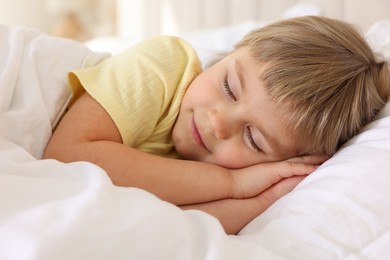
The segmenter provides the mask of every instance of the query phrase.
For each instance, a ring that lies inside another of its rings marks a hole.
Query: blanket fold
[[[67,81],[67,74],[69,70],[82,67],[86,65],[92,65],[108,55],[106,54],[94,53],[82,44],[75,41],[51,37],[36,30],[21,28],[16,28],[0,25],[0,38],[3,39],[0,43],[0,135],[4,138],[18,144],[29,152],[36,158],[41,158],[45,147],[54,127],[69,101],[71,94]]]

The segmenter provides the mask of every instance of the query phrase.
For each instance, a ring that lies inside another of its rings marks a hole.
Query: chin
[[[184,149],[184,151],[179,148],[176,148],[176,152],[183,158],[187,160],[190,160],[197,161],[197,160],[192,153],[188,152],[187,148],[185,151]]]
[[[183,158],[187,160],[196,161],[205,162],[209,162],[206,160],[204,160],[204,158],[199,156],[199,155],[189,152],[182,152],[178,151],[179,155]]]

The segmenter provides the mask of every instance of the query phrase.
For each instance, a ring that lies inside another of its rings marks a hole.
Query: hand
[[[305,178],[305,176],[295,176],[286,178],[273,185],[253,198],[243,199],[226,199],[204,203],[182,206],[181,208],[188,210],[189,209],[194,209],[201,210],[216,217],[220,222],[228,234],[235,234],[241,230],[246,225],[255,218],[262,213],[275,202],[295,188],[297,184]]]
[[[294,176],[292,177],[286,178],[273,185],[255,197],[257,200],[262,209],[263,208],[262,212],[264,211],[275,202],[282,197],[294,189],[306,176]]]
[[[232,172],[234,187],[232,198],[237,199],[242,199],[254,197],[260,194],[275,184],[281,181],[281,180],[295,176],[305,176],[311,173],[322,163],[328,158],[324,156],[303,156],[289,159],[284,161],[264,163],[237,170],[232,170]]]

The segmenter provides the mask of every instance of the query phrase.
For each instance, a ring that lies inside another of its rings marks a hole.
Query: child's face
[[[247,49],[241,48],[228,56],[210,68],[201,73],[190,85],[184,97],[178,118],[173,130],[173,140],[176,149],[184,158],[212,163],[229,168],[240,168],[264,162],[283,160],[298,155],[299,149],[294,142],[294,138],[287,128],[289,117],[289,111],[269,99],[259,77],[262,68],[261,64],[256,63]]]

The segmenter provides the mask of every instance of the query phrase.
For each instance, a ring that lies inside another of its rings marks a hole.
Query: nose
[[[231,135],[231,130],[230,121],[226,113],[223,114],[216,110],[209,110],[208,112],[208,116],[210,121],[211,127],[214,134],[218,139],[228,139]]]

